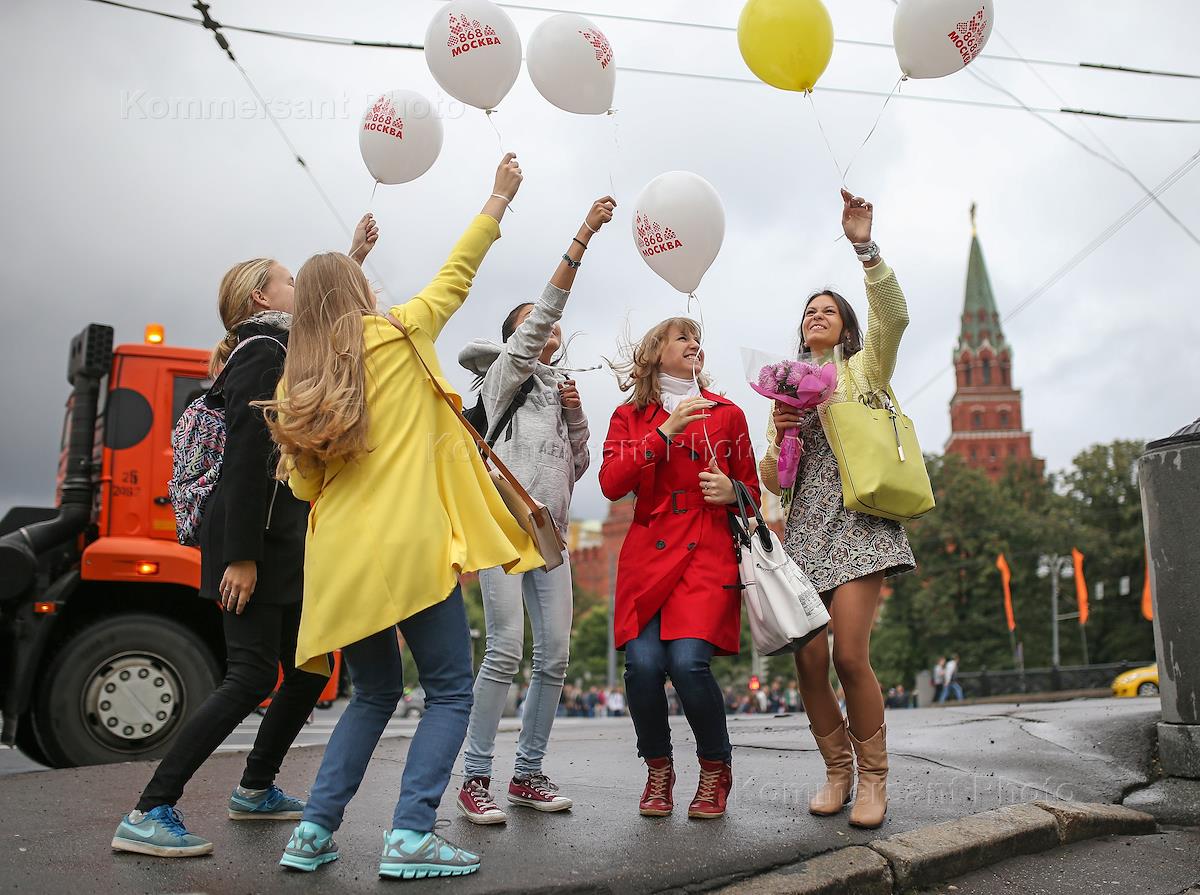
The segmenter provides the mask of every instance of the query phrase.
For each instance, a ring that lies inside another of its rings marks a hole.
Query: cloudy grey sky
[[[207,347],[221,335],[214,299],[219,276],[237,259],[270,254],[295,270],[313,251],[346,247],[341,231],[263,116],[246,113],[246,84],[201,29],[79,0],[6,0],[0,18],[5,136],[0,151],[6,212],[0,225],[4,389],[0,390],[0,508],[52,498],[68,337],[90,321],[113,324],[119,341],[138,341],[146,321],[162,322],[171,342]],[[627,324],[634,333],[685,309],[685,299],[649,271],[633,248],[629,214],[640,187],[663,170],[690,169],[712,181],[728,212],[725,246],[702,286],[711,372],[761,431],[768,408],[743,382],[738,348],[789,351],[804,295],[818,286],[837,285],[865,312],[860,268],[839,233],[839,180],[806,99],[766,87],[619,71],[615,140],[611,119],[571,116],[542,101],[524,72],[495,119],[526,170],[526,183],[467,304],[444,333],[439,349],[453,380],[465,390],[469,376],[452,365],[460,344],[477,335],[494,336],[511,305],[537,295],[592,199],[615,186],[621,206],[615,223],[592,244],[564,322],[582,333],[571,353],[576,366],[599,362]],[[894,384],[902,400],[936,375],[936,383],[907,404],[926,450],[940,450],[948,434],[949,362],[958,327],[970,235],[967,208],[978,201],[980,234],[1002,314],[1015,306],[1141,197],[1133,182],[1025,112],[894,100],[850,175],[850,187],[876,203],[876,237],[907,293],[912,313]],[[1006,326],[1036,452],[1059,470],[1084,446],[1116,438],[1162,436],[1200,414],[1196,269],[1200,248],[1152,206]],[[373,94],[404,86],[444,100],[419,52],[331,47],[230,32],[234,50],[263,93],[285,113],[284,125],[347,220],[367,209],[372,183],[358,156],[356,122]],[[372,261],[390,300],[403,300],[424,285],[488,192],[499,150],[483,113],[447,104],[445,147],[436,165],[416,184],[380,188],[371,207],[384,233]],[[997,30],[1027,57],[1194,71],[1200,10],[1189,0],[1137,4],[1090,0],[997,0]],[[438,4],[428,1],[331,3],[212,1],[214,15],[227,24],[418,43]],[[597,19],[623,66],[749,78],[732,33]],[[875,120],[883,100],[821,91],[821,86],[889,91],[899,74],[891,51],[839,43],[814,100],[835,152],[844,165]],[[1074,107],[1150,115],[1200,117],[1200,82],[1043,66],[1037,71]],[[1200,126],[1088,121],[1088,125],[1146,184],[1156,184],[1200,148]],[[561,7],[735,26],[740,2],[577,1]],[[839,38],[890,42],[893,5],[885,0],[836,0],[829,4]],[[976,66],[1033,106],[1059,106],[1050,89],[1021,64],[980,60]],[[579,376],[596,452],[619,394],[606,373]],[[962,72],[944,80],[905,83],[903,94],[1012,103]],[[1163,197],[1192,231],[1200,231],[1200,173],[1192,172]],[[593,469],[579,488],[576,516],[600,517],[605,510]],[[526,40],[546,13],[509,9]],[[1095,145],[1079,119],[1053,115],[1057,124]],[[144,0],[156,8],[192,16],[188,3]],[[1010,53],[996,36],[987,51]]]

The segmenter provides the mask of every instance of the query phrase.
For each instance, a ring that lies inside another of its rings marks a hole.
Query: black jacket
[[[295,498],[286,484],[273,478],[277,454],[261,411],[250,402],[273,399],[283,368],[286,351],[270,339],[259,339],[237,352],[228,365],[218,389],[211,390],[207,399],[211,407],[224,407],[227,434],[219,481],[205,507],[199,537],[202,563],[200,596],[218,600],[218,588],[227,564],[248,559],[257,561],[257,583],[251,601],[275,604],[295,603],[302,598],[304,546],[309,505]],[[256,320],[243,324],[238,330],[239,342],[255,335],[267,335],[287,345],[288,332]]]

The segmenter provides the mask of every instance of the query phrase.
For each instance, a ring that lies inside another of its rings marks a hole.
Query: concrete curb
[[[891,895],[946,881],[1015,856],[1037,853],[1098,836],[1147,834],[1156,831],[1154,818],[1137,810],[1106,804],[1037,801],[1030,804],[1013,805],[892,836],[863,846],[847,847],[722,888],[720,895]]]

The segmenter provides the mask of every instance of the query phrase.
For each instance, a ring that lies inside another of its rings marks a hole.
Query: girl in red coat
[[[689,808],[689,818],[722,817],[732,784],[731,757],[723,694],[709,667],[713,655],[733,655],[739,651],[741,598],[728,514],[736,500],[732,481],[744,482],[757,502],[759,486],[745,415],[730,400],[707,390],[698,324],[687,318],[672,318],[655,326],[617,369],[631,397],[612,416],[599,476],[602,490],[611,501],[636,494],[634,521],[624,541],[618,565],[614,622],[616,646],[626,652],[626,697],[638,740],[638,750],[648,766],[648,779],[640,804],[641,815],[664,816],[672,812],[673,765],[665,681],[670,676],[697,742],[700,771],[699,788]]]

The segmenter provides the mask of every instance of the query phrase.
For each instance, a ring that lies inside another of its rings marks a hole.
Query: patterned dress
[[[800,430],[804,450],[784,534],[784,548],[810,579],[816,590],[823,595],[850,581],[881,571],[889,578],[915,569],[915,559],[902,526],[897,522],[845,509],[838,465],[816,411],[804,414]]]

